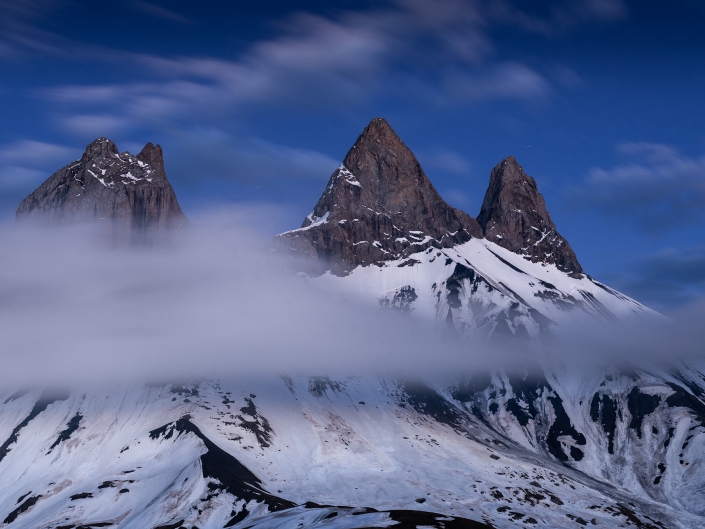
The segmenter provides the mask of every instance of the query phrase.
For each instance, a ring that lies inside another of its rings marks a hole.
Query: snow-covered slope
[[[557,269],[556,264],[534,263],[485,239],[472,239],[466,243],[445,249],[430,248],[409,258],[386,262],[378,266],[359,267],[343,278],[329,273],[309,280],[316,287],[341,291],[442,324],[450,324],[466,335],[487,337],[495,332],[539,338],[542,332],[555,332],[563,325],[574,325],[582,320],[601,321],[639,319],[662,319],[659,314],[628,297],[585,275],[575,278]]]
[[[228,383],[218,382],[58,394],[35,392],[2,397],[0,434],[6,441],[0,450],[0,516],[9,527],[274,527],[386,527],[412,515],[411,525],[472,520],[498,527],[579,527],[594,523],[599,527],[702,527],[702,472],[699,468],[704,438],[699,418],[682,406],[697,401],[680,381],[669,388],[644,374],[633,379],[613,374],[608,382],[584,392],[620,401],[633,399],[631,390],[664,395],[653,411],[642,406],[630,417],[627,404],[613,434],[614,449],[607,456],[604,426],[610,421],[590,418],[595,405],[585,397],[580,404],[559,385],[500,377],[448,385],[370,378],[285,377]],[[586,455],[580,460],[554,458],[537,439],[545,435],[565,448],[576,444]],[[557,428],[541,422],[552,416],[562,424]],[[427,511],[437,515],[415,514],[402,511]],[[597,415],[607,413],[602,403]]]

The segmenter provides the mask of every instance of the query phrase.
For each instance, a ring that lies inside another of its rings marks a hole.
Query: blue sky
[[[330,175],[371,117],[384,116],[410,147],[446,201],[476,216],[493,166],[508,155],[515,155],[528,174],[536,178],[559,230],[569,240],[586,272],[667,313],[703,297],[705,280],[705,5],[698,1],[561,0],[553,1],[468,0],[316,1],[247,3],[160,1],[90,2],[63,0],[0,1],[0,219],[11,220],[18,202],[53,172],[81,155],[85,145],[100,135],[113,139],[122,151],[138,152],[147,140],[163,145],[167,172],[187,215],[216,204],[276,204],[281,213],[271,224],[272,232],[298,226],[317,200]]]

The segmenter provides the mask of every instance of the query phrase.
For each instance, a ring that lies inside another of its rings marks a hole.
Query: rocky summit
[[[483,236],[477,221],[465,213],[448,205],[439,195],[414,155],[383,118],[375,118],[369,124],[348,152],[339,168],[333,173],[325,190],[313,210],[304,220],[301,228],[280,234],[274,241],[301,257],[312,258],[319,266],[319,272],[329,270],[336,275],[345,275],[359,265],[378,264],[406,257],[431,247],[446,248]]]
[[[580,277],[582,269],[574,252],[568,242],[558,232],[547,210],[543,196],[538,191],[536,181],[523,170],[514,157],[510,156],[499,163],[491,172],[489,187],[486,192],[480,213],[477,219],[487,239],[534,262],[542,262],[556,265],[558,269],[575,277]]]
[[[17,221],[29,220],[53,225],[99,221],[107,224],[112,241],[117,244],[137,244],[153,242],[155,236],[171,229],[185,227],[191,225],[182,211],[164,170],[163,153],[160,146],[148,143],[136,157],[125,151],[121,154],[115,144],[107,138],[99,138],[87,146],[82,158],[66,166],[55,173],[20,203],[16,216]]]
[[[306,260],[310,267],[306,269],[317,274],[327,270],[336,275],[347,275],[358,266],[377,265],[407,258],[407,265],[413,265],[418,259],[410,257],[432,247],[440,249],[453,247],[475,238],[484,238],[535,263],[553,264],[560,270],[579,280],[583,271],[569,243],[557,231],[534,179],[525,173],[512,155],[492,169],[489,185],[477,220],[446,203],[435,189],[414,155],[383,118],[375,118],[367,126],[331,177],[325,190],[313,210],[304,220],[300,228],[283,233],[275,238],[275,245]]]

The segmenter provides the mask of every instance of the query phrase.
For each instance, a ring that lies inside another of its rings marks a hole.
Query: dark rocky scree
[[[547,210],[543,196],[539,193],[534,179],[525,173],[514,157],[510,156],[498,164],[491,172],[489,187],[486,192],[480,213],[477,219],[487,239],[534,262],[543,262],[556,265],[560,270],[577,277],[582,273],[582,269],[573,250],[568,243],[558,232]]]
[[[411,151],[400,139],[384,119],[375,118],[368,125],[347,154],[341,167],[334,172],[324,192],[312,212],[305,219],[301,228],[280,235],[274,240],[277,244],[304,258],[314,258],[313,263],[318,263],[317,272],[328,270],[343,276],[358,265],[379,264],[386,261],[399,259],[431,247],[446,248],[468,241],[471,237],[482,238],[482,233],[477,221],[465,213],[450,206],[440,197]]]
[[[107,225],[106,232],[111,240],[118,245],[152,243],[155,237],[171,229],[189,226],[189,222],[183,213],[164,171],[162,147],[148,143],[136,157],[126,152],[120,154],[115,144],[106,138],[100,138],[88,145],[81,159],[66,166],[55,173],[38,188],[21,202],[16,213],[16,220],[26,220],[55,225],[82,222],[101,222]]]

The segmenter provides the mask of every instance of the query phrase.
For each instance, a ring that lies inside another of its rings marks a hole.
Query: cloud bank
[[[256,208],[201,218],[200,226],[156,248],[130,251],[105,247],[93,229],[78,227],[67,230],[42,230],[6,225],[0,229],[0,242],[4,249],[0,258],[0,355],[2,384],[119,383],[206,377],[247,376],[258,373],[321,372],[356,374],[401,371],[408,365],[432,371],[460,354],[461,346],[450,343],[439,352],[440,337],[402,316],[319,291],[300,277],[288,272],[268,248],[267,240],[255,226],[267,230],[268,218],[276,209]]]
[[[7,386],[166,381],[205,378],[245,377],[259,374],[286,373],[360,375],[438,376],[499,368],[518,369],[541,358],[541,350],[530,344],[466,341],[442,331],[433,321],[418,320],[356,299],[353,294],[342,295],[318,290],[315,281],[287,271],[287,262],[271,251],[265,234],[276,221],[276,208],[259,207],[209,213],[195,220],[197,227],[150,249],[121,250],[105,246],[94,228],[44,229],[8,225],[0,227],[0,334],[3,338],[0,350],[0,383]],[[618,328],[604,323],[563,330],[544,352],[556,368],[570,362],[597,365],[601,362],[654,362],[701,355],[703,306],[681,318],[655,325]]]

